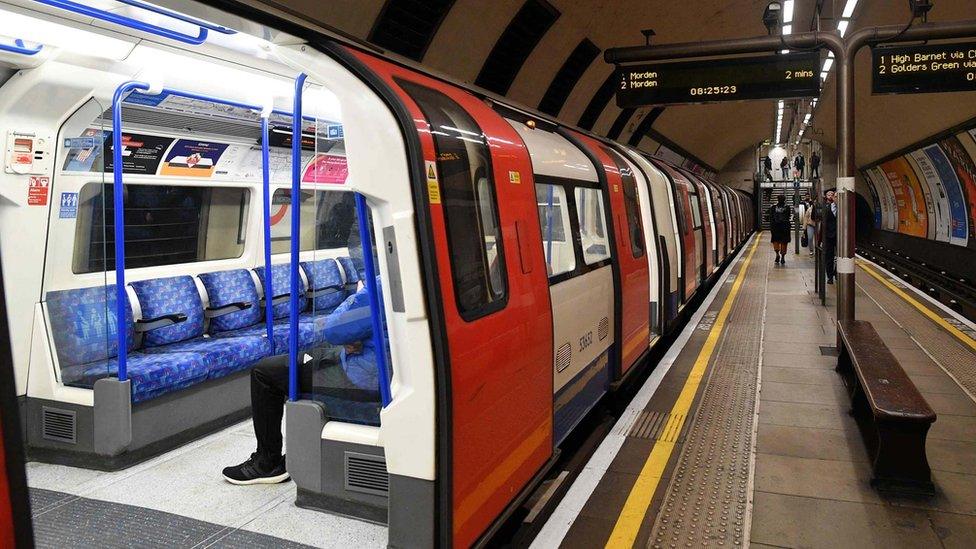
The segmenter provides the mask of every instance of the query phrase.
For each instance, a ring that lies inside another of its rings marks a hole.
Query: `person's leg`
[[[809,254],[814,256],[815,250],[815,227],[811,225],[807,225],[806,228]]]
[[[825,238],[824,243],[824,266],[828,282],[832,284],[835,276],[835,250],[836,242]]]
[[[257,443],[257,454],[262,466],[267,467],[277,465],[282,456],[282,422],[284,411],[284,404],[287,398],[288,378],[289,370],[286,362],[264,365],[251,369],[251,394],[252,420]]]

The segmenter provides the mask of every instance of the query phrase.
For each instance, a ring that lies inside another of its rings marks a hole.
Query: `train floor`
[[[294,548],[309,547],[347,548],[352,547],[386,547],[386,527],[296,507],[294,503],[296,490],[293,482],[271,485],[235,486],[224,481],[220,475],[222,467],[242,462],[254,451],[255,441],[251,424],[248,420],[125,470],[110,473],[41,463],[28,463],[27,471],[36,541],[40,548],[146,547]]]
[[[835,288],[829,285],[826,307],[814,293],[814,260],[802,247],[798,256],[791,251],[785,265],[774,265],[767,232],[746,248],[691,321],[671,352],[660,363],[571,486],[533,542],[533,547],[707,547],[971,547],[976,535],[976,346],[972,325],[894,279],[880,267],[858,259],[856,317],[871,322],[938,416],[928,435],[927,453],[937,494],[932,498],[908,499],[881,495],[870,486],[871,467],[840,375],[836,373]]]

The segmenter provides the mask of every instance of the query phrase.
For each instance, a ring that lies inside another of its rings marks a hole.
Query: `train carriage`
[[[2,1],[0,15],[23,30],[24,51],[0,51],[0,125],[8,143],[29,147],[31,165],[7,163],[0,177],[0,245],[16,378],[31,459],[105,469],[119,469],[248,416],[248,373],[259,364],[288,364],[291,381],[287,406],[288,470],[296,482],[298,504],[388,524],[390,545],[467,546],[484,539],[545,475],[564,440],[594,406],[626,377],[649,370],[648,351],[687,315],[683,307],[703,292],[752,230],[751,202],[744,194],[702,180],[662,161],[332,35],[278,20],[256,22],[191,1],[180,14],[145,2]],[[338,342],[331,314],[358,292],[366,292],[370,335],[350,346]]]

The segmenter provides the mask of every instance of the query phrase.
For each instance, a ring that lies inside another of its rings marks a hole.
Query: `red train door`
[[[552,323],[545,262],[538,244],[541,240],[530,157],[516,131],[482,101],[463,90],[362,53],[356,54],[395,91],[413,119],[421,141],[425,178],[423,188],[429,210],[439,284],[440,295],[449,366],[438,381],[442,398],[451,399],[446,417],[438,416],[438,489],[442,496],[438,517],[441,538],[455,547],[472,546],[552,456]]]
[[[713,211],[709,206],[709,200],[708,191],[703,183],[695,177],[689,176],[687,177],[695,189],[697,201],[697,207],[700,208],[701,216],[703,239],[703,262],[702,281],[708,280],[715,268],[714,255],[714,227],[712,227],[712,219]]]
[[[598,141],[588,136],[573,132],[573,137],[579,141],[605,175],[605,194],[609,197],[615,248],[614,258],[617,264],[617,286],[620,298],[620,305],[617,309],[618,345],[620,359],[617,379],[627,372],[649,348],[649,274],[634,177],[622,159],[615,160],[611,151]]]
[[[692,199],[692,184],[680,173],[668,164],[661,162],[656,164],[670,179],[674,192],[676,213],[681,234],[683,257],[682,268],[683,286],[682,304],[690,300],[698,287],[703,264],[701,231],[700,212],[696,207]]]

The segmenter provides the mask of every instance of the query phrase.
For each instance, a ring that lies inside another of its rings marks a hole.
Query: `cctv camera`
[[[781,2],[777,0],[772,0],[767,6],[763,15],[763,22],[769,34],[772,35],[779,26],[782,10],[782,6]]]

